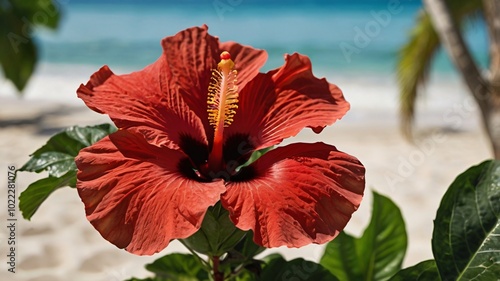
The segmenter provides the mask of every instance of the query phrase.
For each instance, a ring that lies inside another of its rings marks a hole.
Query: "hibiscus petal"
[[[165,74],[164,79],[171,89],[177,89],[188,105],[203,122],[210,141],[212,138],[211,134],[213,130],[210,126],[208,121],[207,104],[207,96],[210,80],[212,73],[212,69],[217,68],[217,60],[220,55],[218,38],[212,36],[208,34],[208,27],[205,25],[201,27],[195,27],[184,30],[173,36],[163,39],[162,44],[164,51],[164,55],[168,63],[168,70]]]
[[[166,247],[172,239],[189,237],[199,229],[208,207],[214,205],[219,199],[225,188],[223,182],[199,182],[190,168],[186,155],[180,151],[166,148],[160,148],[150,145],[140,134],[124,130],[120,130],[95,144],[80,151],[76,159],[78,170],[77,190],[86,208],[87,218],[103,237],[118,247],[139,255],[149,255],[160,251]]]
[[[255,49],[251,47],[238,44],[234,42],[224,42],[220,44],[219,49],[222,51],[228,51],[231,55],[232,59],[235,63],[235,68],[238,74],[237,77],[237,85],[239,89],[243,89],[247,83],[251,81],[259,72],[260,68],[264,65],[267,59],[267,53],[263,50]]]
[[[345,100],[341,91],[337,86],[329,83],[324,79],[319,79],[313,76],[310,61],[307,57],[299,54],[285,56],[286,63],[283,67],[257,76],[240,91],[240,100],[233,124],[227,129],[226,140],[236,136],[246,136],[248,144],[254,149],[266,148],[279,143],[285,138],[297,135],[304,127],[311,127],[317,134],[326,126],[332,124],[343,116],[349,110],[349,103]]]
[[[142,70],[128,75],[115,75],[107,66],[103,67],[92,76],[86,85],[81,85],[77,91],[78,95],[86,104],[90,108],[100,113],[107,113],[115,124],[120,128],[134,129],[141,132],[149,142],[158,146],[162,145],[174,148],[183,147],[187,136],[197,142],[206,146],[208,144],[203,125],[201,121],[188,106],[177,92],[168,88],[161,80],[161,74],[167,66],[165,57],[160,57],[156,62]]]
[[[336,237],[349,221],[352,214],[358,207],[362,199],[365,183],[364,174],[365,170],[362,164],[354,157],[339,151],[335,147],[322,143],[308,144],[298,143],[275,149],[265,154],[249,167],[244,167],[227,187],[227,192],[222,195],[221,201],[223,205],[230,213],[231,219],[237,227],[243,230],[254,230],[254,242],[265,247],[277,247],[285,245],[289,247],[300,247],[312,243],[325,243]]]

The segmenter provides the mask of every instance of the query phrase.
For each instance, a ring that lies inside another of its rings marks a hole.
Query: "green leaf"
[[[30,220],[38,208],[48,197],[53,192],[59,188],[66,186],[76,187],[76,175],[77,169],[74,160],[78,153],[81,149],[94,143],[116,130],[111,124],[102,124],[100,125],[83,127],[73,126],[51,137],[47,143],[39,149],[33,153],[31,159],[17,171],[39,172],[46,171],[50,174],[48,177],[37,181],[29,185],[27,189],[21,194],[20,199],[19,206],[24,218]]]
[[[237,168],[240,169],[247,166],[248,166],[259,159],[262,156],[266,153],[275,148],[272,146],[270,147],[269,147],[254,151],[251,155],[249,159],[243,164],[239,167]]]
[[[298,258],[291,261],[287,261],[279,255],[276,254],[269,257],[267,265],[264,268],[260,276],[257,280],[263,281],[282,280],[320,281],[333,281],[340,280],[321,265],[313,262]]]
[[[235,281],[256,281],[257,279],[256,275],[252,274],[248,272],[244,272],[228,280]]]
[[[436,264],[435,260],[427,260],[420,263],[414,266],[405,269],[400,271],[394,276],[389,281],[427,281],[431,280],[433,281],[437,281],[441,280]]]
[[[154,261],[153,263],[146,265],[146,269],[156,274],[154,281],[172,280],[189,281],[208,280],[208,274],[194,255],[173,253],[175,254],[170,254]]]
[[[35,27],[41,26],[51,28],[56,28],[60,19],[59,7],[49,0],[43,1],[11,0],[0,6],[0,50],[0,61],[4,75],[7,79],[11,80],[20,92],[24,89],[35,68],[37,61],[37,48],[32,34]]]
[[[455,179],[443,197],[434,222],[434,229],[432,243],[432,247],[437,266],[443,280],[497,280],[500,270],[500,161],[487,161],[469,169]]]
[[[0,51],[0,61],[4,75],[7,79],[11,80],[19,91],[23,90],[32,74],[34,71],[37,60],[37,52],[36,47],[31,37],[25,35],[23,28],[24,24],[21,19],[10,13],[0,12],[0,47],[2,51]]]
[[[60,7],[54,3],[58,2],[51,0],[36,1],[16,0],[10,0],[11,6],[10,12],[14,14],[19,18],[24,19],[22,23],[31,26],[29,27],[41,26],[53,29],[57,28],[61,17],[60,11]]]
[[[235,246],[234,247],[230,253],[230,254],[233,253],[238,255],[245,260],[250,260],[257,255],[261,253],[265,250],[265,248],[258,245],[253,242],[253,232],[251,231],[247,231],[245,237]]]
[[[73,186],[76,184],[76,171],[70,171],[64,175],[60,177],[56,177],[50,176],[46,178],[39,180],[29,185],[26,190],[22,192],[19,198],[19,209],[21,210],[22,214],[25,219],[30,220],[33,215],[39,207],[47,198],[51,193],[57,189],[68,185]]]
[[[373,208],[371,221],[361,238],[356,238],[343,232],[336,238],[332,241],[328,243],[323,256],[320,261],[322,265],[341,280],[351,280],[355,281],[364,280],[387,280],[401,269],[401,265],[406,251],[407,243],[407,238],[404,221],[398,207],[389,199],[374,192],[373,195]]]
[[[18,170],[22,171],[37,172],[48,171],[50,176],[58,177],[72,170],[76,170],[74,159],[82,148],[87,147],[113,132],[117,129],[109,124],[103,124],[99,125],[83,127],[75,126],[69,128],[51,137],[46,144],[32,154],[32,158]]]
[[[357,249],[360,250],[360,257],[365,257],[364,259],[367,263],[367,280],[386,280],[391,277],[394,273],[400,270],[406,252],[407,244],[407,237],[404,220],[398,207],[388,198],[373,192],[373,206],[371,222],[360,239]]]
[[[186,246],[197,252],[210,256],[221,256],[234,248],[242,239],[245,235],[247,233],[235,227],[234,223],[230,220],[228,211],[223,208],[219,201],[215,206],[209,208],[204,218],[200,229],[196,233],[189,237],[182,240]]]
[[[74,163],[74,156],[60,152],[45,152],[38,155],[38,157],[33,157],[23,166],[21,171],[26,171],[37,172],[48,171],[51,176],[55,177],[59,177],[67,172],[72,170],[76,170],[76,167]]]
[[[328,243],[323,256],[320,261],[321,264],[341,280],[356,280],[357,277],[360,281],[364,274],[364,270],[366,270],[363,266],[359,264],[359,258],[356,253],[357,251],[356,246],[357,243],[356,238],[342,231],[334,240]]]
[[[245,269],[245,271],[236,277],[236,280],[254,280],[254,277],[261,273],[262,268],[261,266],[263,262],[259,260],[254,259],[254,257],[266,249],[258,245],[253,242],[253,231],[247,231],[243,239],[235,246],[229,250],[227,254],[221,262],[220,266],[220,270],[224,272],[234,272],[239,271],[240,267]]]

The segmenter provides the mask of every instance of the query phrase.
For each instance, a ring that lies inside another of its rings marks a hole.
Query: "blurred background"
[[[201,1],[147,0],[143,1],[131,0],[94,0],[55,0],[62,12],[56,31],[34,25],[42,24],[52,17],[49,9],[22,22],[33,33],[13,41],[22,46],[23,38],[37,42],[40,64],[34,73],[43,75],[70,66],[72,75],[108,64],[112,69],[125,72],[142,68],[155,60],[161,54],[160,39],[191,26],[208,25],[211,34],[219,36],[222,41],[232,40],[266,50],[269,54],[269,60],[263,71],[275,68],[283,64],[283,54],[297,52],[308,55],[311,59],[317,75],[331,77],[354,77],[379,76],[383,78],[394,74],[398,51],[408,39],[409,32],[415,24],[415,19],[422,4],[418,0],[361,0],[357,1],[337,0],[291,1],[227,0]],[[480,23],[470,27],[474,31],[467,33],[467,38],[478,61],[483,65],[487,62],[487,49],[488,43],[485,30]],[[453,75],[453,68],[445,54],[441,51],[433,65],[435,75]],[[73,98],[72,93],[59,92],[44,96],[44,98],[54,97],[65,99]],[[3,82],[1,96],[10,96],[15,93]],[[33,82],[26,90],[26,97],[36,97]]]
[[[71,125],[90,125],[109,121],[106,117],[90,111],[76,96],[76,89],[104,64],[119,74],[139,70],[156,60],[161,54],[160,39],[192,26],[208,25],[210,34],[217,36],[223,41],[234,41],[268,51],[269,59],[262,72],[282,66],[284,54],[298,52],[310,57],[315,75],[338,85],[351,105],[351,112],[319,136],[307,130],[287,142],[305,142],[324,141],[358,157],[367,167],[367,196],[346,231],[360,236],[370,216],[371,189],[377,190],[393,199],[401,208],[406,221],[410,242],[405,267],[432,257],[430,246],[433,219],[441,196],[457,174],[491,156],[484,134],[481,130],[476,107],[445,53],[440,49],[433,61],[429,80],[417,105],[416,138],[409,143],[399,131],[399,92],[396,76],[396,67],[400,50],[404,46],[422,8],[421,2],[416,0],[316,0],[312,1],[216,0],[205,1],[197,0],[53,0],[61,13],[57,16],[49,6],[40,6],[24,19],[15,36],[3,36],[0,47],[4,57],[13,57],[12,50],[34,42],[38,51],[29,53],[32,59],[13,61],[13,65],[29,64],[38,58],[30,78],[22,86],[0,77],[0,163],[5,170],[8,165],[22,166],[33,152],[53,134]],[[23,221],[19,213],[19,271],[13,280],[67,280],[68,275],[74,280],[122,280],[132,276],[143,277],[148,275],[141,267],[155,257],[135,257],[104,241],[85,219],[82,205],[75,191],[68,188],[56,192],[42,206],[31,222]],[[488,61],[488,40],[483,21],[479,20],[465,27],[467,41],[478,64],[484,67]],[[276,249],[289,257],[301,257],[316,260],[322,255],[322,246],[311,246],[298,250]],[[18,178],[18,193],[39,176],[21,172]],[[184,251],[175,242],[165,252]],[[0,1],[0,9],[7,7],[6,1]],[[0,279],[4,280],[5,270],[1,269]],[[2,230],[1,249],[6,234]],[[8,21],[3,21],[4,33]],[[50,22],[57,17],[57,25]],[[7,214],[0,213],[2,221]]]

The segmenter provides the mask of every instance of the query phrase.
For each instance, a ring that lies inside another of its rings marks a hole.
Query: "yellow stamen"
[[[208,116],[210,124],[217,128],[222,119],[224,128],[228,126],[232,123],[236,107],[237,109],[238,95],[238,90],[236,83],[237,71],[233,69],[235,63],[231,60],[228,52],[223,52],[221,55],[221,60],[218,64],[218,69],[212,70],[211,83],[210,81],[208,92]]]
[[[207,108],[209,123],[215,128],[213,145],[209,160],[209,165],[213,170],[221,168],[222,162],[222,155],[223,133],[224,127],[228,127],[233,121],[234,116],[236,112],[238,100],[238,88],[236,84],[237,72],[234,68],[234,64],[229,53],[225,51],[220,54],[221,60],[218,64],[218,69],[212,70],[212,75],[208,90],[208,102],[207,100],[208,110]]]

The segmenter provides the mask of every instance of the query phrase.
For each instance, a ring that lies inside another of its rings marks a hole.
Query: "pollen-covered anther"
[[[237,108],[238,98],[238,88],[236,84],[237,80],[237,71],[232,68],[234,68],[234,64],[229,53],[225,51],[220,54],[221,60],[218,64],[218,69],[213,69],[208,91],[207,107],[209,123],[216,128],[220,126],[225,127],[229,126],[233,121],[234,116],[236,113],[235,109]]]

